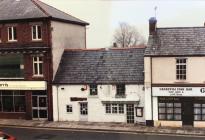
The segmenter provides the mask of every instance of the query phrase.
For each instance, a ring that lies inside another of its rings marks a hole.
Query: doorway
[[[32,116],[34,120],[47,120],[48,116],[48,112],[47,101],[47,96],[45,95],[32,95]]]
[[[80,121],[88,121],[88,103],[86,102],[81,102],[80,105]]]
[[[126,107],[127,121],[127,123],[134,123],[134,117],[135,119],[134,112],[134,104],[127,104]]]
[[[193,102],[192,98],[183,98],[182,107],[182,124],[185,125],[191,125],[193,126],[194,117],[193,112]]]

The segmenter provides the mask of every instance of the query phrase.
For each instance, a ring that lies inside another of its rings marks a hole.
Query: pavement
[[[149,127],[137,124],[114,123],[107,123],[87,122],[56,122],[48,121],[30,120],[10,119],[0,119],[0,124],[1,126],[10,127],[29,127],[36,128],[55,129],[69,129],[79,131],[79,130],[84,131],[104,131],[121,133],[134,133],[151,134],[170,135],[181,135],[200,136],[205,136],[205,128],[181,127],[183,128],[163,127]]]

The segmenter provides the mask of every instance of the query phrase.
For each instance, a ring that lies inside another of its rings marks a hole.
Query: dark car
[[[16,140],[16,138],[1,131],[0,132],[0,140]]]

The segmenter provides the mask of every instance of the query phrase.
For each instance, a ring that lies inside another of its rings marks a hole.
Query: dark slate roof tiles
[[[60,84],[83,84],[96,83],[100,84],[121,83],[132,83],[141,84],[144,80],[144,76],[143,72],[144,68],[144,48],[132,48],[128,49],[123,49],[99,50],[69,51],[65,51],[62,57],[62,59],[58,70],[53,83]]]
[[[54,20],[59,20],[77,24],[84,25],[88,25],[88,23],[83,21],[68,14],[57,9],[42,2],[38,0],[0,0],[0,21],[16,20],[23,19],[29,19],[46,18],[50,18]]]
[[[152,35],[149,36],[148,44],[146,49],[145,52],[145,56],[172,56],[176,55],[180,56],[193,55],[205,55],[205,27],[177,27],[175,28],[157,28],[156,34]]]

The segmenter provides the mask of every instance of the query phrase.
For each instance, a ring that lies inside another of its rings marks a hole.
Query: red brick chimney
[[[157,21],[155,17],[151,17],[149,20],[149,34],[152,35],[156,33],[156,30],[157,26],[156,28],[157,22]]]

